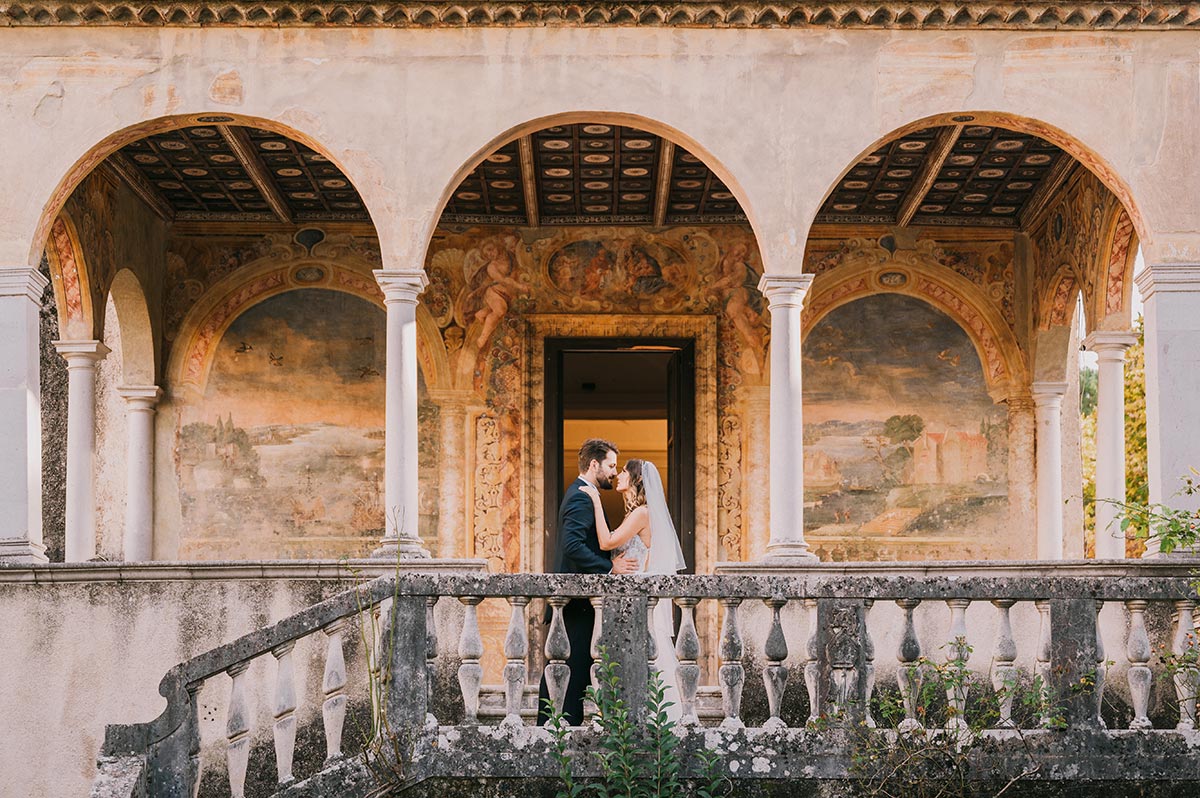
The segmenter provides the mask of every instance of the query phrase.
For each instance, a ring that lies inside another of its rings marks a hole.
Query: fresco
[[[885,293],[858,300],[833,310],[815,325],[804,344],[805,533],[822,559],[968,559],[1004,555],[1011,541],[1003,534],[1008,505],[1006,412],[987,395],[977,351],[963,330],[947,316],[916,298]]]
[[[183,522],[181,555],[188,559],[361,556],[370,553],[383,533],[384,513],[381,497],[384,435],[385,313],[370,302],[348,294],[322,289],[298,289],[262,301],[234,320],[218,344],[202,400],[187,404],[181,416],[176,457]]]

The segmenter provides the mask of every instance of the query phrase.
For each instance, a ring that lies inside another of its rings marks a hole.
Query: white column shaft
[[[154,508],[154,460],[156,404],[161,392],[156,386],[124,387],[119,391],[127,402],[127,425],[128,435],[125,526],[123,544],[123,559],[132,562],[153,560]]]
[[[778,276],[764,274],[759,287],[769,302],[771,317],[769,426],[770,430],[770,537],[767,547],[767,558],[785,557],[815,560],[804,538],[803,519],[803,437],[801,359],[801,314],[803,299],[812,281],[813,275]]]
[[[1095,555],[1097,559],[1122,559],[1125,555],[1124,538],[1116,521],[1119,509],[1115,503],[1124,503],[1126,494],[1124,381],[1125,350],[1135,342],[1135,337],[1127,332],[1096,332],[1089,336],[1084,344],[1098,355],[1098,377],[1095,486],[1096,490],[1095,523]]]
[[[95,404],[96,365],[109,352],[101,341],[87,340],[83,341],[57,341],[55,346],[66,361],[68,376],[68,402],[65,531],[66,535],[65,558],[67,562],[78,562],[93,559],[96,555],[95,506],[94,490]]]
[[[22,268],[0,268],[0,438],[4,443],[4,456],[0,461],[0,516],[5,520],[0,532],[0,562],[46,562],[42,528],[40,349],[40,299],[48,282],[36,269]]]
[[[421,545],[418,535],[418,412],[416,326],[417,298],[428,281],[422,270],[410,271],[376,271],[375,275],[384,292],[387,313],[385,423],[385,534],[382,548],[375,553],[381,556],[394,556],[397,551],[404,557],[428,557],[429,553]]]
[[[1044,560],[1062,559],[1064,549],[1063,526],[1062,445],[1062,401],[1067,387],[1066,383],[1033,383],[1032,390],[1035,412],[1036,434],[1037,534],[1037,557]]]

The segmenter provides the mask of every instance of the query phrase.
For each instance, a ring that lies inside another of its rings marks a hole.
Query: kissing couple
[[[579,449],[579,474],[566,491],[559,510],[554,572],[589,574],[673,574],[686,568],[683,552],[667,506],[663,484],[656,466],[647,460],[632,459],[618,472],[618,447],[602,439],[588,439]],[[583,724],[583,697],[590,680],[590,645],[596,612],[586,597],[569,600],[562,611],[570,646],[569,666],[570,674],[562,715],[570,726]],[[672,602],[663,599],[655,606],[653,630],[658,654],[656,665],[664,680],[669,716],[678,720],[680,708],[675,672],[678,662],[674,651]],[[626,516],[616,529],[610,529],[602,508],[599,490],[612,488],[614,480],[625,505]],[[544,675],[539,689],[539,726],[548,720],[544,702],[549,696]]]

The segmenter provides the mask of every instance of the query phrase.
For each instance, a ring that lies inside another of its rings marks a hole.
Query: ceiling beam
[[[654,227],[665,227],[668,204],[675,146],[671,141],[661,138],[661,152],[658,172],[657,176],[656,197],[654,209]]]
[[[104,160],[103,164],[114,178],[128,186],[157,215],[165,221],[173,221],[175,217],[175,209],[162,194],[123,153],[117,151]]]
[[[540,227],[540,214],[537,190],[537,178],[534,161],[532,139],[530,135],[524,135],[518,141],[519,156],[528,227]]]
[[[294,221],[286,202],[271,179],[264,165],[259,158],[251,141],[241,128],[227,125],[216,125],[219,131],[245,169],[248,175],[277,217],[282,221],[290,224]]]
[[[1058,191],[1065,183],[1072,172],[1072,168],[1076,163],[1075,159],[1066,152],[1062,152],[1048,174],[1034,192],[1020,216],[1020,228],[1027,231],[1032,229],[1034,225],[1047,210]]]
[[[936,137],[931,153],[908,196],[903,200],[897,219],[897,224],[901,227],[908,226],[931,189],[965,126],[960,124],[944,128]]]

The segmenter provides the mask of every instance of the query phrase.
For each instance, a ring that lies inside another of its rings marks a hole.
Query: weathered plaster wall
[[[42,509],[43,537],[47,557],[53,562],[60,562],[64,559],[65,545],[65,480],[67,405],[67,376],[65,362],[51,343],[59,338],[59,323],[53,288],[48,284],[43,296],[40,317],[40,366],[42,449]],[[49,266],[43,259],[42,272],[49,279]]]
[[[95,401],[96,425],[96,440],[94,457],[97,555],[105,560],[116,561],[123,559],[123,540],[127,471],[125,466],[128,444],[126,402],[117,391],[125,382],[121,357],[122,332],[118,323],[114,305],[110,298],[104,305],[105,344],[113,351],[97,365]]]

